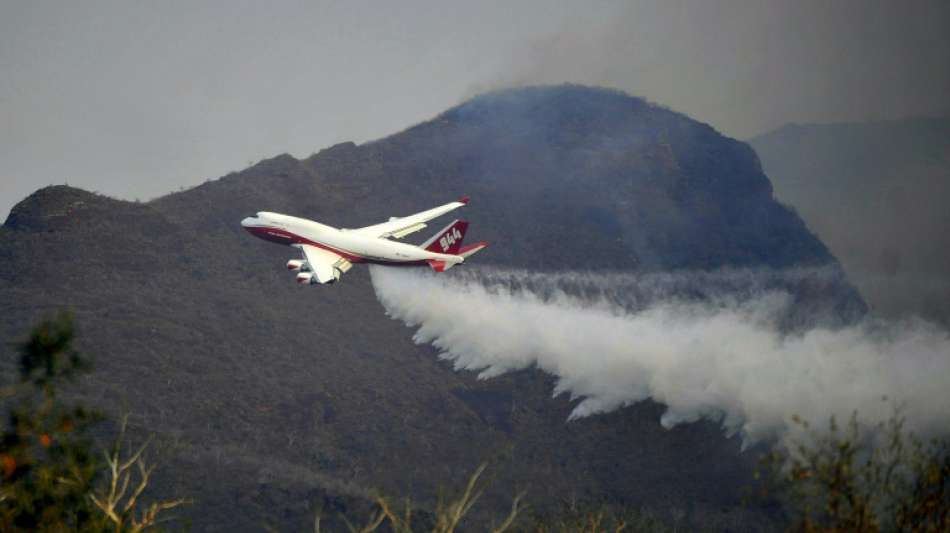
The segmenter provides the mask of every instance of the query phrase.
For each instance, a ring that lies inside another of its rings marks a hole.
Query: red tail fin
[[[468,222],[463,220],[455,220],[438,233],[420,246],[428,251],[438,253],[456,255],[459,253],[464,236],[468,226]]]

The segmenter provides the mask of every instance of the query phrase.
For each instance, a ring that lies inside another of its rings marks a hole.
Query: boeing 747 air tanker
[[[306,219],[270,212],[258,212],[255,216],[246,218],[240,223],[248,232],[262,239],[294,247],[301,251],[302,258],[288,261],[287,268],[298,273],[296,279],[301,284],[334,283],[356,263],[368,263],[399,266],[428,265],[437,272],[445,271],[486,247],[488,243],[482,242],[463,247],[462,243],[468,224],[465,220],[455,220],[420,246],[393,241],[427,227],[426,222],[467,204],[468,196],[457,201],[402,218],[393,217],[387,222],[356,229],[336,228]]]

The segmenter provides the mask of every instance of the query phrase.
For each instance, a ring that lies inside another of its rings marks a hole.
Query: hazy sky
[[[285,151],[301,158],[341,140],[365,141],[399,131],[484,90],[512,85],[569,81],[614,86],[692,115],[731,136],[745,138],[788,122],[839,121],[950,113],[950,2],[763,1],[625,2],[239,2],[116,1],[50,2],[0,0],[0,221],[11,206],[38,187],[64,182],[119,197],[147,199],[243,168],[250,163]]]

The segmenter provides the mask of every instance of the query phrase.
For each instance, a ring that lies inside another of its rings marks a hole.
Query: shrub
[[[844,429],[831,417],[828,432],[813,432],[805,421],[793,418],[810,436],[788,448],[775,451],[768,455],[763,463],[770,476],[770,483],[786,501],[792,522],[792,530],[804,532],[877,532],[882,531],[915,532],[950,532],[950,446],[943,440],[923,441],[905,429],[903,419],[896,413],[889,421],[869,431],[862,431],[855,413]]]

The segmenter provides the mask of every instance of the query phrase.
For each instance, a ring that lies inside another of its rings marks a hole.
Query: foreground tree
[[[74,325],[70,315],[62,314],[55,318],[41,322],[20,347],[18,382],[0,389],[4,411],[10,418],[0,437],[0,531],[140,531],[156,524],[161,511],[181,505],[183,500],[166,501],[140,506],[140,499],[147,487],[153,469],[145,463],[144,454],[149,442],[131,453],[122,454],[127,419],[122,420],[121,430],[111,450],[103,453],[107,467],[104,471],[88,435],[90,426],[103,417],[77,403],[67,403],[59,398],[60,390],[76,377],[89,369],[88,363],[73,349]],[[108,473],[108,481],[102,480],[104,473]],[[133,466],[138,476],[133,478]]]
[[[96,510],[88,496],[92,490],[98,474],[97,463],[85,431],[99,416],[78,405],[69,405],[58,398],[59,389],[89,367],[87,363],[72,347],[74,329],[71,317],[64,314],[54,319],[44,321],[34,328],[29,337],[19,348],[19,378],[17,382],[3,389],[3,406],[10,420],[0,437],[0,464],[2,468],[2,484],[0,488],[0,531],[60,531],[67,530],[90,531],[101,530],[105,524],[103,515]]]

